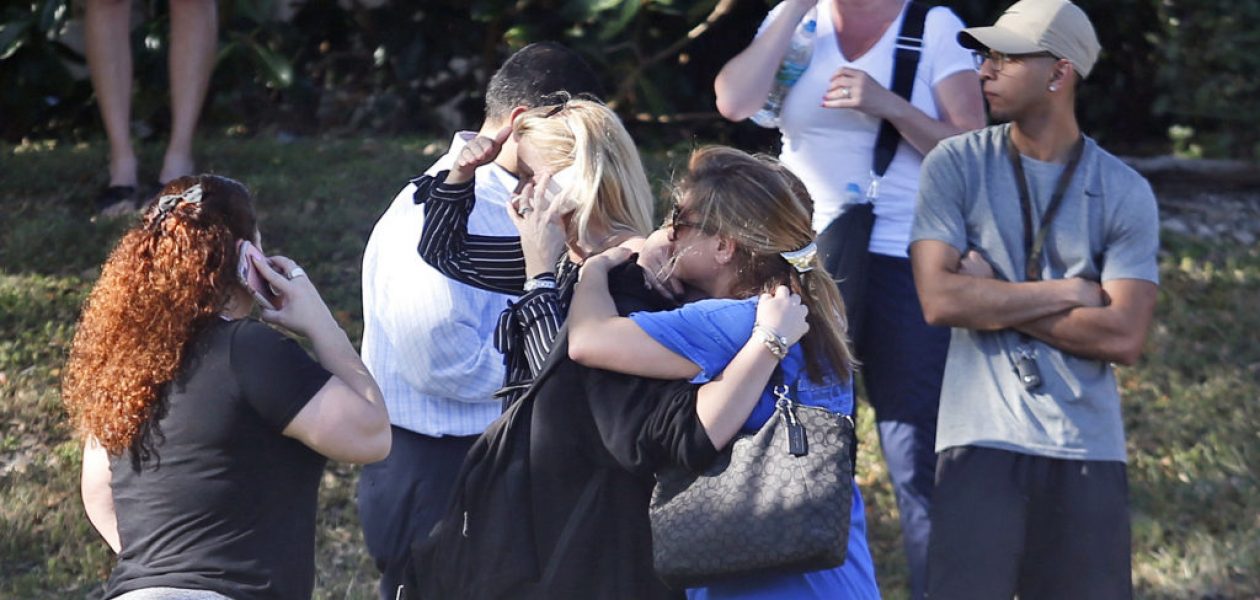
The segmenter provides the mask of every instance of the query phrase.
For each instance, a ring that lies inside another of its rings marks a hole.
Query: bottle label
[[[781,66],[777,75],[777,81],[782,85],[786,87],[791,87],[799,80],[809,65],[784,62]]]

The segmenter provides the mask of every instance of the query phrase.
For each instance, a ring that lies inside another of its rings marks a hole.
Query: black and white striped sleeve
[[[444,182],[448,172],[442,171],[433,176],[426,175],[412,181],[416,186],[414,202],[425,205],[425,216],[418,251],[423,260],[451,279],[492,292],[521,295],[525,280],[525,263],[519,237],[474,235],[468,232],[469,217],[475,205],[474,180],[448,186]]]
[[[523,349],[532,375],[537,376],[554,346],[555,341],[563,323],[558,290],[549,288],[538,288],[526,294],[512,306],[514,320],[523,344]]]

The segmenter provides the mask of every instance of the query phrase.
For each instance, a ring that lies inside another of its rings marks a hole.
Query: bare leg
[[[86,6],[85,31],[87,60],[93,86],[110,146],[109,182],[110,186],[134,186],[137,182],[137,162],[130,138],[130,106],[132,87],[132,60],[130,48],[130,0],[88,0]]]
[[[171,23],[169,65],[172,124],[171,136],[163,161],[159,182],[166,182],[181,176],[194,174],[192,147],[195,130],[206,93],[214,63],[217,44],[217,7],[214,0],[170,0]]]

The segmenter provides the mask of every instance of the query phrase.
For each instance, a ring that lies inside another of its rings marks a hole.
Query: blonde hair
[[[811,262],[812,270],[802,273],[790,265],[780,254],[802,249],[816,239],[811,225],[812,201],[803,183],[774,158],[760,155],[755,156],[729,147],[709,146],[696,149],[690,157],[688,171],[674,189],[677,200],[686,199],[688,212],[697,216],[701,230],[733,240],[736,246],[735,267],[737,271],[735,293],[742,298],[773,290],[779,285],[785,285],[800,296],[807,307],[810,330],[802,339],[810,378],[819,382],[830,372],[846,382],[855,363],[848,344],[844,302],[836,285],[816,254]]]
[[[603,251],[607,239],[594,240],[590,238],[592,231],[602,231],[606,235],[627,234],[645,236],[653,229],[653,195],[634,142],[615,113],[599,102],[573,98],[558,108],[553,106],[530,110],[517,119],[514,132],[520,141],[527,140],[536,147],[552,173],[568,168],[573,174],[573,183],[566,191],[567,200],[574,204],[571,236],[585,251]]]

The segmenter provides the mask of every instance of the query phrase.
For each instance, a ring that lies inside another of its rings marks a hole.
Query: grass
[[[1160,259],[1163,282],[1156,322],[1140,365],[1120,370],[1129,439],[1135,581],[1138,597],[1157,599],[1236,599],[1260,597],[1260,335],[1260,313],[1253,308],[1260,293],[1260,248],[1166,238]],[[90,223],[90,200],[100,185],[105,156],[102,144],[0,146],[0,531],[0,598],[97,597],[113,557],[86,521],[78,496],[79,449],[65,424],[57,383],[78,310],[123,222]],[[428,166],[441,145],[418,139],[312,139],[290,141],[215,139],[202,143],[203,169],[244,180],[256,193],[266,247],[302,262],[354,340],[361,334],[359,267],[362,249],[375,219],[408,177]],[[354,504],[355,467],[331,465],[321,488],[316,599],[374,599],[376,571],[365,553]],[[863,443],[858,476],[866,495],[871,540],[881,585],[888,599],[905,598],[906,578],[895,505],[867,409],[858,421]],[[655,181],[680,165],[684,152],[651,152],[646,159]],[[142,164],[157,164],[159,147],[141,147]]]

